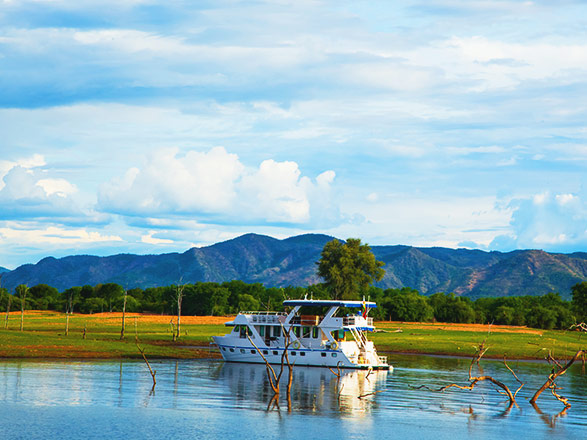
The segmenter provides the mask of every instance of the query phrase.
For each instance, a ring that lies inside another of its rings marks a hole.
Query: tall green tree
[[[579,321],[583,322],[587,321],[587,281],[584,281],[575,285],[571,288],[572,298],[572,304],[576,317]]]
[[[336,239],[329,242],[324,246],[318,266],[318,275],[325,280],[325,284],[333,299],[359,299],[361,295],[366,293],[369,285],[375,281],[381,280],[385,272],[382,268],[384,263],[377,260],[367,244],[362,244],[360,239],[350,238],[344,243]]]

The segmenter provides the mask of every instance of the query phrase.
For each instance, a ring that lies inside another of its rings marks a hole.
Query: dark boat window
[[[317,339],[319,335],[319,331],[318,327],[313,327],[312,330],[312,337],[315,339]]]

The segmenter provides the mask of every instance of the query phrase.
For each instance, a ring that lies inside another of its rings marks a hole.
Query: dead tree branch
[[[547,358],[550,363],[554,363],[558,369],[557,371],[553,368],[551,373],[548,377],[547,381],[539,388],[529,402],[534,405],[542,392],[548,388],[551,389],[553,395],[567,407],[567,408],[571,406],[567,399],[557,394],[555,390],[560,389],[555,382],[558,377],[566,373],[569,367],[582,356],[586,356],[587,350],[579,350],[567,363],[566,365],[562,366],[559,362],[554,359],[550,353]]]
[[[569,330],[574,330],[578,331],[587,332],[587,324],[583,322],[580,323],[571,325],[569,328]]]
[[[514,394],[511,391],[508,386],[491,376],[483,375],[483,370],[479,362],[487,350],[485,346],[485,340],[478,348],[477,352],[469,367],[468,374],[469,385],[460,385],[453,383],[440,388],[438,391],[445,391],[451,388],[456,388],[466,390],[473,390],[479,382],[488,381],[500,388],[509,399],[510,407],[513,405],[517,405]],[[481,374],[480,376],[473,376],[472,369],[475,364],[479,367]]]
[[[153,381],[153,385],[151,391],[153,393],[156,385],[156,369],[155,371],[151,368],[150,364],[145,355],[144,350],[139,345],[137,341],[136,345],[147,365]]]

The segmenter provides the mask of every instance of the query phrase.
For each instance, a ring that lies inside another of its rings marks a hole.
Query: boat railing
[[[372,327],[373,325],[373,318],[369,317],[365,318],[361,316],[357,315],[353,315],[355,316],[348,316],[343,318],[343,325],[346,326],[367,326]]]
[[[252,316],[251,317],[252,322],[257,323],[271,323],[280,322],[280,317],[286,317],[287,313],[283,312],[269,311],[243,311],[239,314]]]
[[[383,365],[388,365],[388,363],[387,356],[378,356],[379,363]]]

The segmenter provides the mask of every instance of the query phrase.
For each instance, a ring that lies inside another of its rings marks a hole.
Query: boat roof
[[[363,304],[365,304],[366,308],[375,308],[377,307],[376,303],[368,301],[339,300],[321,300],[303,299],[298,300],[286,300],[282,303],[286,306],[312,306],[319,307],[323,306],[330,307],[338,307],[359,308],[363,307]]]

